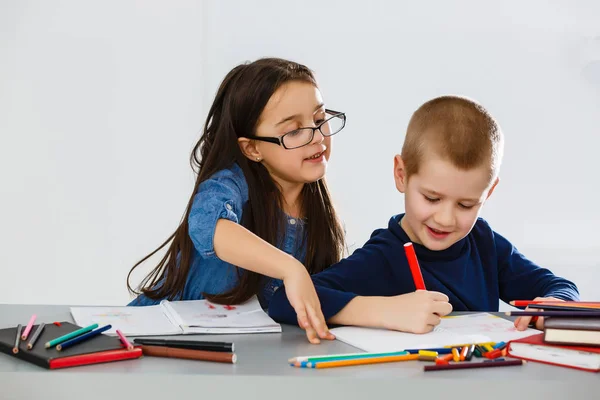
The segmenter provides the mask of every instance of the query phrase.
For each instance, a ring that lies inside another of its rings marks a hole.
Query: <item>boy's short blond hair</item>
[[[494,179],[498,174],[503,152],[503,134],[497,122],[483,106],[468,98],[456,96],[442,96],[431,100],[425,103],[414,112],[409,122],[401,156],[403,160],[407,177],[418,173],[421,162],[428,152],[448,160],[458,168],[466,170],[484,165],[490,166],[490,180]]]

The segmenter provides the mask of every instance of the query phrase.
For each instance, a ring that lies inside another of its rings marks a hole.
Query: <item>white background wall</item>
[[[390,216],[403,211],[403,200],[392,181],[392,158],[400,150],[409,115],[423,102],[440,94],[457,93],[478,99],[498,118],[507,138],[500,185],[482,212],[483,216],[530,258],[577,283],[584,299],[600,301],[600,251],[597,163],[600,131],[600,3],[595,1],[432,1],[414,2],[372,1],[355,4],[344,1],[132,1],[34,1],[0,0],[0,303],[125,304],[129,299],[124,280],[132,264],[162,242],[177,227],[194,184],[188,160],[217,87],[227,71],[240,62],[273,55],[300,61],[315,70],[327,105],[348,113],[348,127],[336,138],[328,178],[341,215],[345,221],[352,250],[364,243],[374,228],[386,226]]]

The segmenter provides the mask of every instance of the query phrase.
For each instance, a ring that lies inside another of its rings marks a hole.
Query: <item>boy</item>
[[[533,299],[578,300],[579,294],[574,283],[556,276],[525,258],[509,241],[491,229],[487,222],[479,217],[482,206],[496,188],[503,151],[503,135],[496,121],[482,106],[466,98],[445,95],[425,103],[413,115],[409,123],[402,153],[394,157],[394,178],[398,191],[405,195],[405,213],[391,217],[388,228],[375,230],[368,242],[350,256],[313,277],[326,321],[334,324],[376,327],[418,333],[429,332],[440,322],[440,317],[454,311],[498,311],[499,298],[504,301]],[[296,324],[296,316],[285,295],[285,288],[281,287],[274,295],[268,313],[277,321]],[[403,246],[407,242],[413,242],[427,290],[416,291]],[[528,326],[531,316],[515,320],[515,326],[522,331]],[[306,330],[309,338],[316,335],[315,331]],[[320,337],[325,337],[322,329],[318,329]],[[541,318],[536,326],[542,328]]]

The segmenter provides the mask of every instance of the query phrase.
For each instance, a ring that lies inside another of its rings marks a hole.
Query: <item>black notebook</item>
[[[52,324],[47,324],[31,350],[27,350],[27,345],[40,325],[34,325],[25,341],[19,339],[19,353],[13,354],[17,327],[0,329],[0,351],[9,355],[48,369],[54,369],[138,358],[143,354],[141,348],[137,347],[132,350],[128,350],[124,347],[119,338],[101,334],[76,344],[59,352],[55,347],[45,348],[45,343],[81,328],[69,322],[61,322],[59,326]]]

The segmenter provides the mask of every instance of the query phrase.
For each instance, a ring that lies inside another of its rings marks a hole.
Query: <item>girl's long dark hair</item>
[[[142,293],[151,299],[178,299],[182,297],[193,255],[193,244],[188,234],[188,219],[194,196],[200,184],[218,171],[229,168],[236,162],[243,172],[248,185],[249,200],[243,210],[242,225],[277,248],[285,227],[282,215],[282,193],[262,164],[248,160],[240,150],[237,139],[254,134],[260,116],[269,99],[280,86],[291,81],[302,81],[318,86],[312,72],[304,65],[277,58],[264,58],[248,64],[239,65],[229,72],[220,85],[207,117],[201,137],[194,147],[190,159],[191,166],[198,174],[192,194],[188,202],[182,222],[173,234],[162,245],[133,265],[127,277],[127,287],[132,294]],[[307,234],[305,266],[310,274],[314,274],[339,261],[345,248],[343,230],[336,215],[324,177],[316,182],[305,184],[301,196],[303,216],[307,219],[306,228]],[[218,303],[233,304],[244,302],[260,291],[262,275],[251,271],[238,269],[238,285],[226,293],[204,293],[205,298]],[[130,278],[134,269],[167,245],[169,249],[158,264],[142,281],[136,291],[130,286]]]

